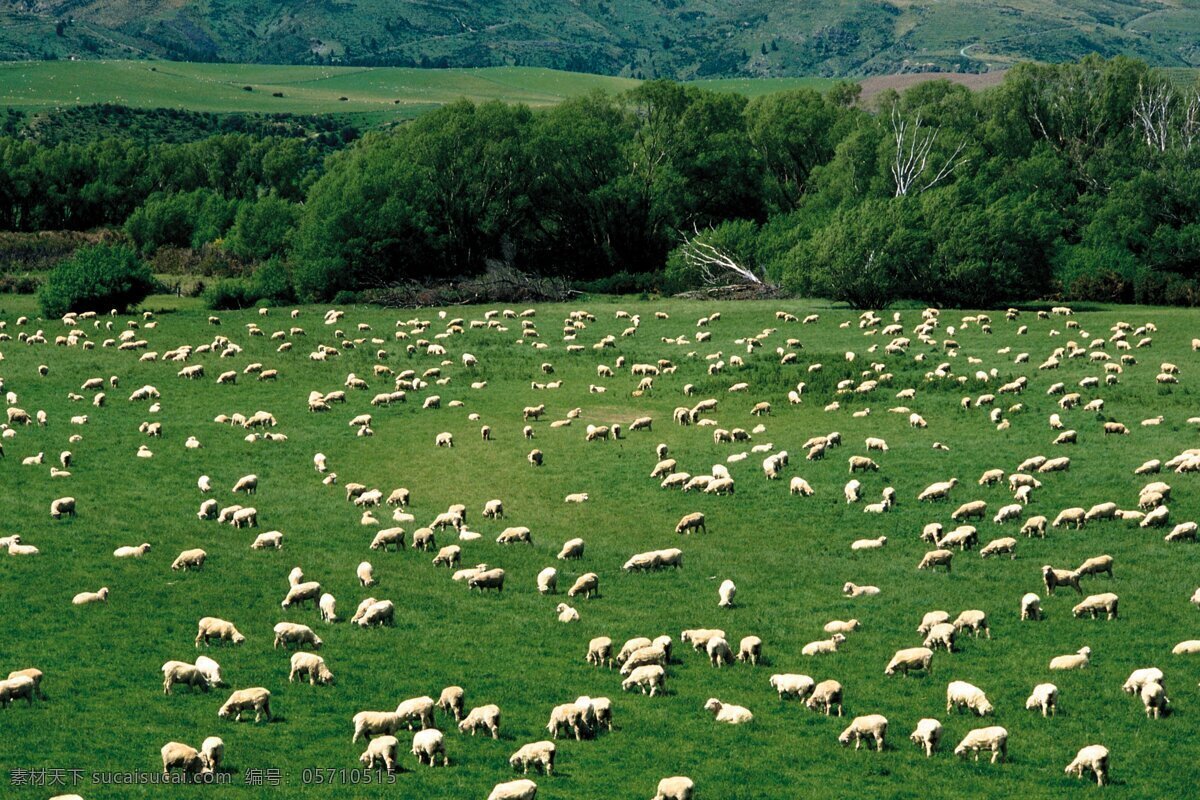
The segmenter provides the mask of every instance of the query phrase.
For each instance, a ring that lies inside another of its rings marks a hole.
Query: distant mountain
[[[421,67],[518,65],[637,77],[833,76],[940,70],[982,72],[1027,59],[1062,61],[1090,53],[1131,55],[1164,67],[1200,66],[1200,2],[1189,0],[743,0],[253,0],[0,0],[0,60],[153,57],[180,60],[298,64],[392,65]]]

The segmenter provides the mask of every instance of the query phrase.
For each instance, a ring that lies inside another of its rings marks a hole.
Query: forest
[[[1074,64],[1019,64],[997,88],[976,93],[944,81],[921,84],[862,107],[856,84],[842,83],[824,94],[803,89],[749,98],[654,80],[622,94],[596,93],[548,108],[461,101],[397,127],[330,145],[314,138],[226,133],[179,144],[116,136],[88,142],[43,143],[16,136],[0,137],[0,232],[0,237],[47,231],[83,231],[131,250],[157,275],[186,272],[206,276],[206,300],[215,308],[279,302],[386,298],[394,287],[451,283],[498,268],[560,280],[590,291],[672,293],[733,283],[876,308],[904,299],[974,308],[1041,297],[1184,305],[1200,305],[1200,103],[1196,86],[1182,86],[1136,59],[1090,57]],[[0,279],[30,272],[26,249],[2,247]]]

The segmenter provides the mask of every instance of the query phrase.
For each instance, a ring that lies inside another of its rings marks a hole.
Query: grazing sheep
[[[974,636],[978,636],[982,632],[989,639],[991,638],[989,625],[986,614],[982,611],[973,609],[964,611],[954,620],[953,625],[960,633],[965,630],[970,630]]]
[[[574,597],[578,595],[582,595],[586,598],[590,598],[598,596],[598,587],[599,577],[596,573],[590,572],[579,576],[567,593],[569,597]]]
[[[225,742],[219,737],[211,736],[204,739],[200,751],[200,756],[204,766],[204,770],[211,773],[215,772],[219,770],[224,757]]]
[[[648,693],[652,697],[664,688],[665,672],[664,668],[657,664],[648,664],[634,668],[622,682],[622,688],[625,692],[636,685],[644,695]]]
[[[704,709],[713,713],[716,721],[731,724],[746,724],[753,721],[753,714],[745,707],[724,703],[716,698],[711,698],[704,704]]]
[[[723,636],[714,636],[707,641],[704,648],[709,658],[711,665],[719,668],[726,664],[731,664],[735,660],[731,649],[728,643]]]
[[[362,561],[356,569],[356,574],[361,587],[371,586],[377,583],[373,573],[373,566],[368,562]]]
[[[924,613],[921,624],[917,627],[917,632],[923,635],[927,633],[936,625],[950,622],[950,613],[940,610],[936,610]]]
[[[579,559],[583,557],[585,544],[583,539],[579,538],[575,538],[565,542],[557,556],[558,560],[564,560]]]
[[[1154,681],[1149,681],[1143,685],[1140,691],[1140,697],[1142,701],[1148,718],[1158,719],[1169,712],[1170,702],[1161,683]]]
[[[505,570],[496,568],[482,571],[467,578],[468,589],[479,589],[481,593],[486,589],[495,589],[502,594],[505,575]]]
[[[1043,717],[1055,715],[1058,699],[1058,689],[1053,683],[1042,683],[1035,686],[1025,705],[1026,710],[1040,710]]]
[[[1001,537],[990,542],[980,550],[981,557],[985,558],[996,555],[1005,554],[1010,554],[1011,558],[1015,559],[1015,548],[1017,543],[1016,539],[1009,537]]]
[[[176,769],[181,770],[184,774],[185,781],[192,780],[205,771],[204,762],[198,750],[185,744],[177,742],[169,742],[160,749],[163,767],[163,774],[169,778],[171,771]]]
[[[840,718],[843,714],[842,700],[843,696],[843,687],[838,681],[830,679],[816,684],[811,694],[805,702],[806,706],[809,710],[821,710],[827,716],[831,714],[833,707],[837,706],[837,714]]]
[[[288,645],[294,644],[298,648],[304,646],[310,646],[314,649],[320,649],[323,642],[310,627],[301,624],[285,622],[280,622],[273,627],[274,637],[273,648],[277,649],[282,644],[286,650]]]
[[[1040,604],[1040,597],[1033,593],[1027,593],[1021,597],[1020,612],[1020,619],[1023,621],[1029,620],[1036,621],[1042,620],[1043,616]]]
[[[365,602],[360,605],[361,617],[357,612],[352,622],[362,627],[389,627],[395,625],[395,607],[391,600],[375,601],[372,597],[370,603]]]
[[[552,594],[556,593],[557,585],[557,570],[552,567],[547,567],[538,573],[537,580],[538,589],[540,594]]]
[[[294,605],[301,606],[306,602],[311,601],[315,608],[318,604],[319,598],[322,592],[321,583],[313,581],[309,581],[292,585],[281,603],[282,608],[287,609]]]
[[[1074,572],[1080,577],[1088,576],[1092,575],[1107,574],[1110,579],[1113,577],[1113,565],[1114,559],[1109,555],[1100,555],[1102,556],[1092,557],[1085,560]]]
[[[718,605],[722,608],[732,608],[737,591],[737,587],[732,580],[726,579],[721,584],[718,589],[719,601]]]
[[[962,681],[953,681],[947,685],[946,699],[946,710],[948,714],[955,710],[969,709],[978,716],[987,716],[993,712],[993,707],[982,690],[972,684]]]
[[[355,714],[352,720],[354,725],[354,733],[351,742],[356,742],[361,738],[370,739],[375,736],[392,735],[398,730],[401,722],[400,716],[395,712],[362,711]]]
[[[173,660],[164,663],[161,669],[164,675],[163,688],[164,694],[170,695],[172,687],[177,684],[198,688],[207,693],[210,688],[211,683],[207,675],[195,665]]]
[[[59,519],[65,516],[76,517],[76,500],[72,497],[63,497],[54,500],[50,505],[50,516],[54,519]]]
[[[650,800],[693,800],[694,794],[694,782],[687,776],[672,776],[660,780],[657,786],[656,795]]]
[[[572,733],[577,741],[582,739],[585,734],[590,734],[590,729],[587,724],[585,708],[576,703],[569,703],[556,706],[552,711],[546,728],[556,740],[559,733],[564,728]],[[626,682],[627,683],[633,678],[632,674]],[[622,688],[626,688],[624,682]]]
[[[190,549],[180,553],[171,565],[171,569],[176,571],[202,568],[208,555],[201,549]]]
[[[1054,589],[1059,586],[1068,586],[1073,587],[1079,594],[1083,594],[1079,581],[1079,575],[1073,571],[1061,570],[1055,569],[1048,565],[1043,565],[1042,570],[1043,580],[1047,593],[1054,594]]]
[[[807,675],[786,673],[772,675],[769,680],[769,685],[777,691],[781,700],[792,697],[802,701],[813,691],[815,684],[814,680]]]
[[[1036,535],[1041,538],[1045,538],[1047,523],[1047,517],[1039,515],[1028,519],[1022,526],[1019,534],[1031,538]]]
[[[761,658],[762,650],[762,641],[760,637],[756,636],[747,636],[741,639],[736,657],[737,661],[746,661],[753,665],[757,665]]]
[[[489,733],[493,739],[499,739],[499,733],[501,714],[499,707],[493,704],[473,708],[458,724],[459,733],[470,732],[473,737],[477,730],[483,729]]]
[[[1118,607],[1119,599],[1117,595],[1109,592],[1088,596],[1072,609],[1073,616],[1078,618],[1087,613],[1093,620],[1103,612],[1109,620],[1118,619]]]
[[[933,651],[927,647],[917,647],[904,649],[897,651],[885,669],[885,676],[892,676],[899,670],[906,678],[911,670],[923,670],[930,674]]]
[[[289,683],[294,681],[298,678],[302,679],[307,676],[311,685],[332,685],[335,679],[332,673],[327,667],[323,658],[312,653],[302,652],[297,652],[292,655],[290,663]]]
[[[510,766],[514,769],[521,769],[523,774],[527,774],[531,765],[545,774],[552,775],[557,746],[551,741],[541,741],[527,744],[518,749],[509,759]]]
[[[218,716],[223,719],[233,716],[235,722],[240,721],[243,712],[253,707],[255,714],[255,723],[259,722],[264,714],[268,721],[271,719],[270,703],[270,693],[267,689],[259,687],[234,691],[229,698],[218,711]]]
[[[943,726],[937,719],[924,718],[919,721],[909,738],[916,745],[923,750],[927,758],[931,757],[940,744],[943,732]]]
[[[934,649],[938,647],[943,647],[949,652],[953,652],[958,630],[954,625],[948,622],[941,622],[930,627],[923,642],[923,647]]]
[[[502,544],[525,543],[532,545],[531,530],[527,527],[507,527],[496,539],[496,544]]]
[[[1049,669],[1054,670],[1067,670],[1082,669],[1088,666],[1090,660],[1091,648],[1086,646],[1081,648],[1074,654],[1063,655],[1054,657],[1050,662]]]
[[[839,735],[838,740],[842,746],[848,746],[850,742],[854,740],[856,752],[865,741],[870,750],[870,742],[874,741],[877,752],[884,750],[888,721],[883,715],[873,714],[854,718],[849,726]]]
[[[393,772],[397,769],[399,744],[398,739],[392,735],[385,735],[369,741],[366,750],[358,757],[365,770],[373,770],[380,766],[389,773]]]
[[[992,752],[991,763],[995,763],[999,759],[1007,759],[1007,743],[1008,733],[1005,728],[997,726],[972,729],[955,748],[954,755],[962,757],[969,753],[973,753],[977,762],[980,752],[989,750]]]
[[[435,706],[455,718],[456,723],[462,721],[465,704],[465,693],[461,686],[448,686],[443,689]]]
[[[1109,750],[1102,745],[1095,744],[1086,746],[1080,749],[1072,762],[1066,766],[1064,773],[1079,778],[1083,778],[1086,771],[1090,772],[1095,778],[1099,786],[1105,785],[1108,775]]]
[[[936,549],[925,554],[917,568],[918,570],[933,569],[938,566],[945,567],[947,572],[951,572],[951,563],[954,555],[952,551],[944,549]]]

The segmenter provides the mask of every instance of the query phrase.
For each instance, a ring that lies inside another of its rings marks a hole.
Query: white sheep
[[[979,716],[985,716],[993,713],[993,707],[982,690],[972,684],[962,681],[953,681],[947,685],[947,699],[946,710],[948,714],[953,711],[967,708]]]
[[[1095,778],[1098,785],[1103,786],[1107,782],[1108,772],[1109,752],[1107,748],[1102,745],[1095,744],[1086,746],[1080,749],[1072,762],[1066,766],[1064,773],[1079,778],[1083,778],[1085,772],[1090,772]]]
[[[843,695],[843,687],[838,681],[830,679],[817,683],[805,703],[810,710],[821,710],[826,716],[830,715],[835,705],[839,717],[843,715],[842,699]]]
[[[295,652],[291,658],[290,665],[289,682],[293,682],[297,679],[307,677],[311,685],[332,685],[335,679],[332,673],[328,668],[323,658],[315,654],[306,652]]]
[[[488,795],[487,800],[535,800],[538,788],[536,783],[527,779],[521,779],[497,784]]]
[[[234,721],[240,721],[243,712],[252,707],[255,712],[255,723],[259,722],[264,714],[268,721],[271,719],[270,703],[270,693],[267,689],[259,687],[234,691],[218,711],[218,716],[222,718],[234,717]]]
[[[884,749],[888,722],[887,718],[877,713],[863,716],[855,717],[847,728],[839,735],[838,740],[842,746],[848,746],[852,740],[855,744],[856,752],[865,741],[870,750],[870,742],[874,740],[876,752],[880,752]]]
[[[802,701],[814,690],[815,682],[811,677],[801,674],[785,673],[772,675],[769,680],[769,685],[777,691],[781,700],[792,697]]]
[[[931,757],[939,745],[943,734],[943,726],[938,720],[930,718],[922,718],[909,737],[912,742],[924,751],[927,758]]]
[[[657,786],[656,795],[650,800],[692,800],[694,796],[694,783],[691,778],[684,776],[672,776],[660,780]]]
[[[802,654],[808,656],[824,654],[836,653],[839,647],[846,639],[845,635],[838,633],[834,633],[830,639],[814,641],[807,644],[802,648]]]
[[[384,735],[369,741],[366,750],[360,755],[359,760],[365,769],[372,770],[380,766],[389,773],[394,772],[397,766],[398,758],[399,740],[393,735]]]
[[[737,592],[737,588],[732,580],[726,579],[721,584],[718,589],[719,601],[718,605],[722,608],[732,608]]]
[[[716,698],[710,698],[704,705],[705,710],[713,713],[716,721],[731,724],[746,724],[753,721],[753,715],[746,707],[724,703]]]
[[[963,757],[972,752],[977,760],[980,752],[988,750],[992,752],[991,763],[995,763],[999,759],[1007,759],[1007,743],[1008,733],[1006,729],[1000,726],[972,729],[955,748],[954,752],[956,756]]]
[[[1049,669],[1054,670],[1069,670],[1082,669],[1088,666],[1090,662],[1091,648],[1086,646],[1079,649],[1076,653],[1057,656],[1050,660]]]
[[[1040,597],[1034,593],[1027,593],[1021,597],[1020,612],[1020,619],[1023,621],[1028,620],[1037,621],[1042,619],[1042,612],[1040,604]]]
[[[470,732],[473,737],[478,730],[484,730],[490,734],[493,739],[498,739],[500,726],[501,714],[499,707],[495,703],[473,708],[458,724],[458,728],[461,733]]]

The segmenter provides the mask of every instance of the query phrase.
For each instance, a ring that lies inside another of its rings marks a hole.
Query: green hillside
[[[866,75],[930,69],[978,72],[1028,59],[1062,61],[1092,53],[1133,55],[1158,66],[1200,66],[1200,4],[1195,0],[1014,0],[1001,4],[983,0],[812,0],[802,3],[749,0],[730,4],[705,0],[582,0],[570,3],[536,3],[529,0],[447,0],[438,3],[386,0],[169,0],[151,3],[135,0],[0,0],[0,60],[154,57],[196,61],[437,67],[534,66],[611,75],[678,78],[822,75]]]

